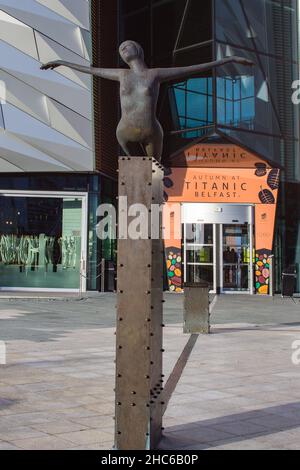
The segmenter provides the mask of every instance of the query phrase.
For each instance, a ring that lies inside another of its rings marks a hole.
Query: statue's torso
[[[120,95],[122,114],[122,118],[118,128],[120,128],[140,135],[139,136],[152,134],[159,123],[156,118],[156,110],[159,92],[159,83],[153,71],[149,69],[141,74],[137,74],[131,70],[123,70],[120,81]]]

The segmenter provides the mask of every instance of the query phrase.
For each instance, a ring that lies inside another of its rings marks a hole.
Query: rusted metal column
[[[183,332],[190,334],[201,333],[206,334],[210,334],[210,321],[209,298],[209,285],[202,281],[201,283],[191,284],[186,283],[184,287],[184,319]]]
[[[116,350],[116,393],[115,446],[116,450],[146,450],[155,448],[161,438],[162,412],[161,394],[162,384],[162,322],[163,300],[163,247],[161,239],[151,240],[151,223],[148,223],[148,238],[135,240],[123,238],[119,226],[118,255],[118,283]],[[147,208],[149,220],[151,219],[151,204],[161,204],[163,200],[163,168],[153,158],[131,157],[120,157],[119,162],[119,197],[126,196],[128,208],[134,204],[143,204]],[[127,216],[128,227],[134,218]]]

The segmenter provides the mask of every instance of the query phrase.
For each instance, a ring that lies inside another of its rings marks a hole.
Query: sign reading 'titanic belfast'
[[[258,177],[255,169],[225,169],[207,168],[203,169],[193,168],[173,168],[171,178],[173,185],[167,189],[169,202],[200,202],[205,203],[209,202],[252,203],[267,203],[274,204],[277,196],[277,189],[273,190],[269,187],[268,182],[269,176],[273,170],[267,169],[264,176]]]

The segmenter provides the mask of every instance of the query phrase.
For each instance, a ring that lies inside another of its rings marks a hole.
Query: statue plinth
[[[148,238],[136,240],[118,238],[118,263],[117,286],[118,290],[117,307],[116,356],[116,395],[115,448],[119,450],[147,450],[155,448],[161,437],[162,415],[163,405],[160,398],[162,390],[162,324],[163,302],[163,246],[162,239],[151,239],[151,224],[148,224]],[[151,219],[151,204],[163,204],[163,169],[159,163],[148,157],[120,157],[119,162],[119,196],[127,197],[128,208],[133,204],[142,204],[146,206]],[[127,216],[129,225],[132,218]]]

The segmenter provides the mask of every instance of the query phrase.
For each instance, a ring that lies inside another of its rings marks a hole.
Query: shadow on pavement
[[[250,411],[224,416],[217,418],[194,422],[173,427],[169,427],[165,430],[163,438],[158,449],[170,450],[177,449],[207,449],[223,445],[241,442],[245,440],[272,435],[284,431],[292,430],[300,427],[300,402],[286,404],[258,410]]]

